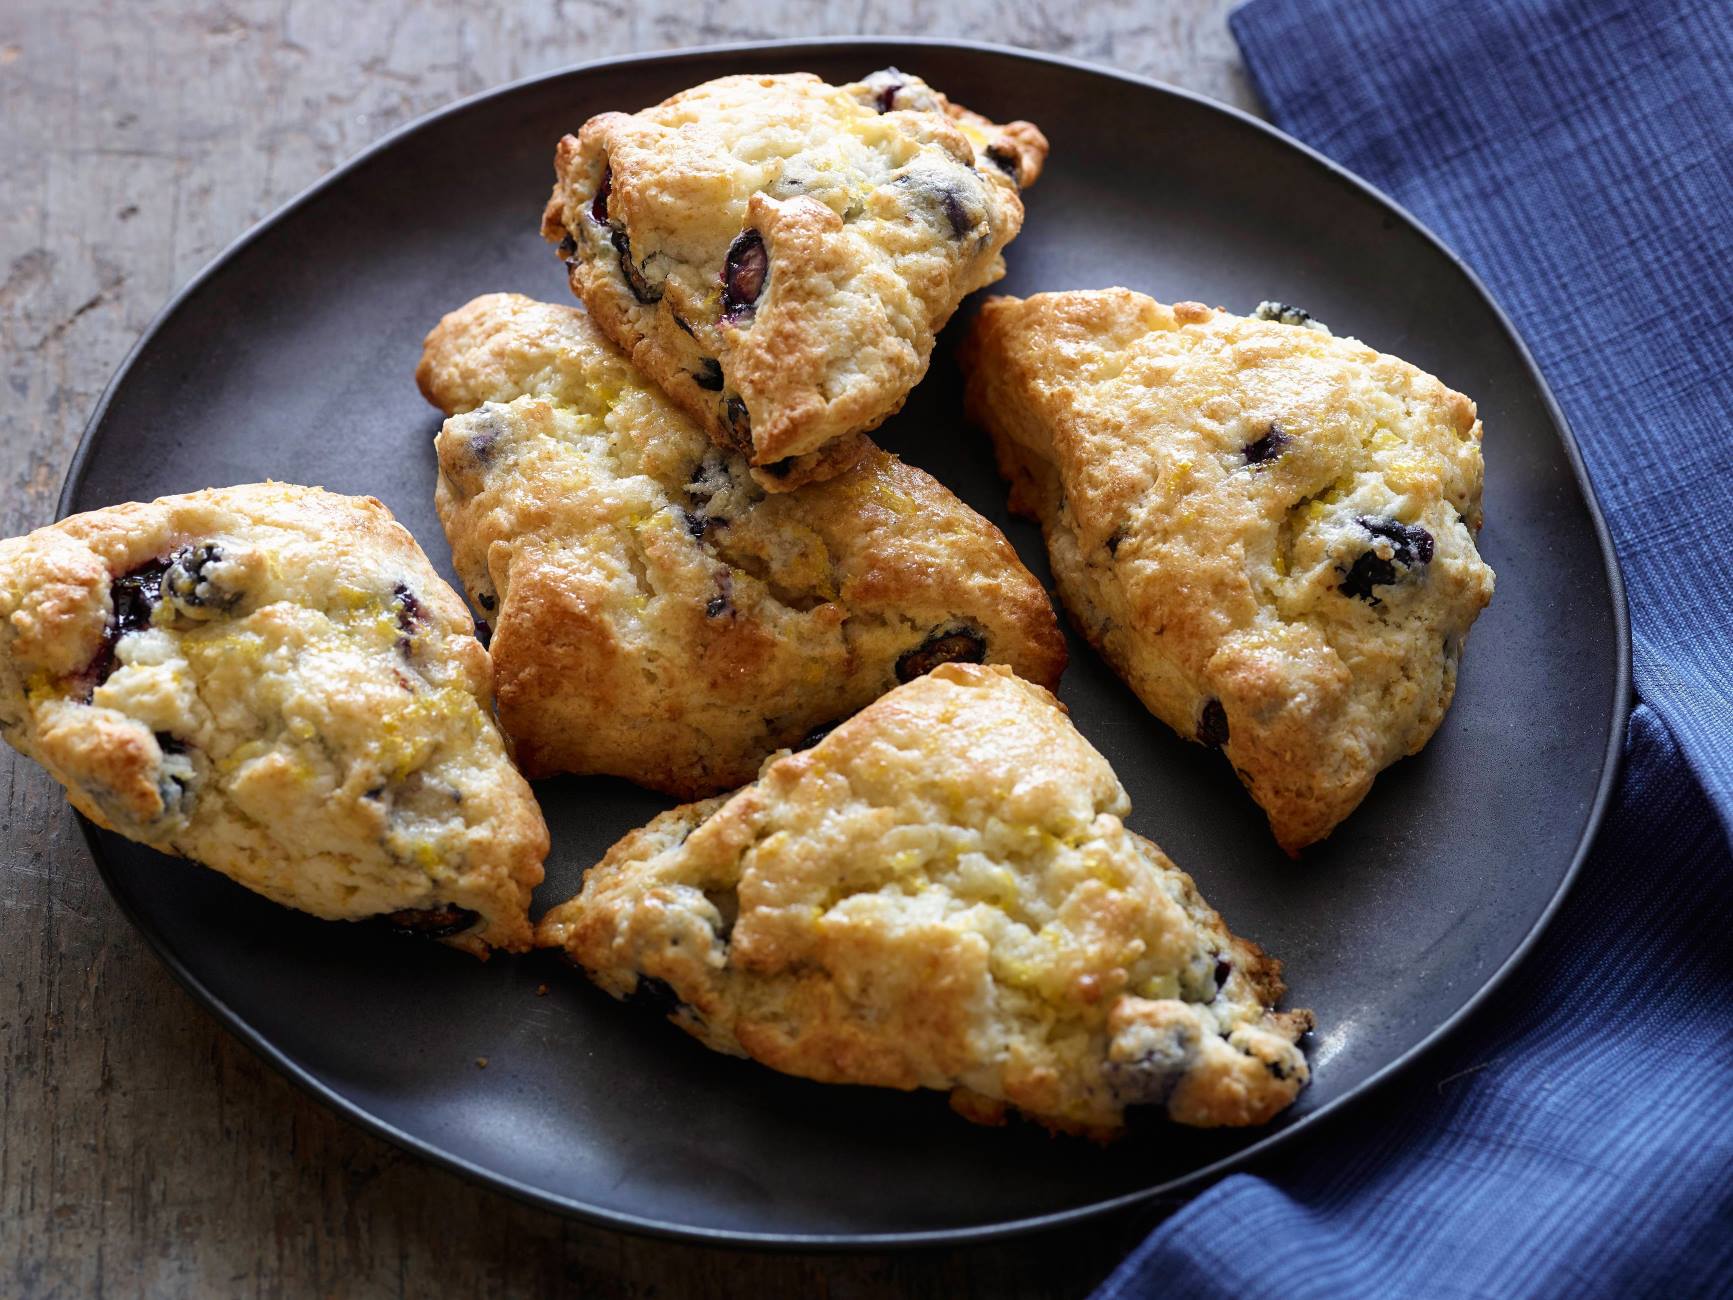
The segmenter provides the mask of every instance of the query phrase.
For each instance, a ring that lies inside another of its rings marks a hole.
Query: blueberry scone
[[[1170,307],[1122,288],[988,301],[964,349],[970,416],[990,430],[1014,509],[1040,520],[1061,595],[1081,630],[1157,716],[1182,735],[1224,752],[1290,854],[1324,837],[1357,806],[1382,768],[1424,746],[1451,702],[1465,636],[1493,592],[1493,575],[1474,547],[1481,520],[1482,430],[1472,401],[1410,364],[1328,331],[1301,312],[1269,302],[1248,318],[1186,302]]]
[[[541,815],[489,715],[489,663],[461,601],[379,501],[268,482],[200,492],[80,514],[0,545],[0,724],[9,743],[49,769],[80,813],[126,837],[206,865],[279,903],[329,919],[377,918],[484,956],[490,947],[523,950],[532,936],[526,911],[549,844]]]
[[[441,470],[435,497],[461,580],[494,629],[491,643],[500,717],[526,772],[608,773],[687,798],[750,781],[764,756],[852,713],[901,682],[949,659],[1007,663],[1032,680],[1053,685],[1065,665],[1064,645],[1051,604],[999,531],[928,476],[869,444],[850,471],[798,491],[769,495],[751,478],[744,457],[718,449],[607,341],[583,310],[502,294],[480,298],[448,316],[429,336],[417,378],[431,401],[452,415],[435,441]]]
[[[1310,1076],[1297,1040],[1313,1024],[1310,1012],[1273,1010],[1283,991],[1279,963],[1228,931],[1182,871],[1122,821],[1130,802],[1105,759],[1074,729],[1052,695],[1001,667],[949,664],[883,697],[808,750],[777,758],[743,791],[669,811],[621,840],[587,873],[580,895],[550,912],[537,929],[538,944],[564,949],[607,993],[656,1009],[711,1048],[822,1082],[951,1090],[953,1106],[970,1119],[997,1123],[1012,1108],[1053,1129],[1109,1138],[1122,1127],[1128,1106],[1162,1107],[1174,1121],[1200,1126],[1263,1124],[1289,1104]]]
[[[747,457],[761,486],[774,492],[842,472],[863,449],[859,436],[892,415],[925,372],[936,335],[965,295],[1003,276],[1002,251],[1023,223],[1018,189],[1038,177],[1048,148],[1043,135],[1026,121],[1000,126],[947,101],[918,79],[890,69],[840,88],[807,74],[727,77],[700,85],[641,112],[600,114],[560,142],[542,233],[566,258],[571,284],[605,332],[718,444]]]

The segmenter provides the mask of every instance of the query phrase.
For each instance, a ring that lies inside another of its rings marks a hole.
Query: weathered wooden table
[[[424,1296],[1069,1296],[1087,1293],[1152,1222],[1159,1209],[1017,1243],[886,1256],[757,1255],[695,1248],[615,1234],[529,1208],[429,1166],[335,1119],[257,1060],[189,1000],[105,894],[57,786],[0,746],[0,955],[0,1296]],[[8,0],[0,12],[0,365],[5,370],[6,436],[0,443],[0,530],[12,535],[50,521],[66,464],[101,388],[159,307],[222,247],[307,184],[401,123],[453,99],[517,77],[611,54],[770,37],[861,32],[969,36],[1101,61],[1251,107],[1225,18],[1231,0],[1085,0],[1074,4],[770,0],[754,5],[664,0],[378,0]]]

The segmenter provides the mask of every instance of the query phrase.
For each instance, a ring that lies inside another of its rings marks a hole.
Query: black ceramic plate
[[[854,41],[740,47],[612,61],[534,80],[468,101],[400,132],[315,187],[231,248],[168,308],[125,365],[95,415],[63,495],[65,511],[269,477],[381,497],[449,573],[448,551],[432,507],[436,419],[411,382],[422,336],[443,312],[486,290],[568,299],[560,265],[536,232],[557,138],[600,110],[636,108],[723,73],[807,70],[841,83],[896,63],[991,117],[1039,122],[1053,146],[1000,292],[1128,285],[1168,301],[1194,298],[1245,312],[1266,297],[1303,305],[1337,329],[1409,359],[1477,398],[1487,431],[1485,555],[1498,572],[1497,597],[1473,633],[1453,710],[1426,752],[1389,770],[1351,820],[1298,864],[1284,858],[1224,762],[1163,729],[1080,642],[1060,692],[1084,734],[1109,757],[1135,801],[1130,824],[1163,844],[1231,924],[1286,960],[1292,1004],[1315,1009],[1314,1082],[1287,1115],[1262,1132],[1198,1133],[1149,1124],[1107,1151],[1025,1127],[985,1130],[953,1118],[941,1096],[818,1086],[718,1056],[534,959],[489,962],[279,910],[212,873],[95,832],[94,852],[115,897],[179,977],[238,1034],[330,1106],[409,1148],[539,1203],[627,1228],[779,1244],[883,1244],[1010,1232],[1194,1184],[1360,1097],[1462,1018],[1523,952],[1553,911],[1593,833],[1615,768],[1627,692],[1624,604],[1611,551],[1569,435],[1523,347],[1474,278],[1411,219],[1359,182],[1254,120],[1155,83],[1009,50],[941,43]],[[954,348],[968,310],[946,332],[927,379],[881,437],[1006,529],[1034,571],[1048,572],[1036,532],[1007,516],[986,439],[962,425]],[[665,801],[612,780],[558,779],[537,786],[554,836],[543,906],[574,893],[584,867]]]

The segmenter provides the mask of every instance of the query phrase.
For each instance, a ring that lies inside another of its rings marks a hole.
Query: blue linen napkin
[[[1222,1181],[1170,1218],[1101,1286],[1097,1300],[1195,1296],[1733,1296],[1733,666],[1733,2],[1717,0],[1252,0],[1230,18],[1255,86],[1277,125],[1384,189],[1432,227],[1482,276],[1530,344],[1582,447],[1622,563],[1631,605],[1636,692],[1622,787],[1577,886],[1530,960],[1459,1037],[1348,1122],[1327,1123],[1279,1161]]]

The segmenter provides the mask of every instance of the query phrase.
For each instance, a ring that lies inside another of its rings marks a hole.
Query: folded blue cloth
[[[1276,124],[1384,189],[1426,222],[1482,276],[1531,346],[1579,440],[1620,554],[1631,606],[1637,694],[1622,788],[1578,884],[1533,956],[1459,1037],[1347,1121],[1328,1122],[1279,1161],[1222,1181],[1165,1222],[1100,1289],[1098,1297],[1589,1296],[1733,1296],[1733,651],[1733,2],[1706,0],[1251,0],[1230,20],[1256,87]]]

